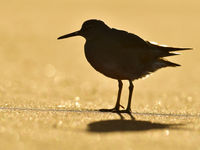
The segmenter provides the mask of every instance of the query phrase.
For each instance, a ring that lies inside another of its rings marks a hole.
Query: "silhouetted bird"
[[[173,67],[180,66],[179,64],[173,63],[162,58],[164,57],[176,55],[178,54],[174,53],[170,53],[174,51],[188,50],[192,48],[182,48],[166,47],[154,44],[149,42],[142,39],[138,36],[134,34],[112,28],[106,25],[103,21],[92,19],[93,20],[88,20],[83,23],[82,28],[78,31],[59,37],[58,39],[62,39],[67,38],[74,36],[81,36],[85,38],[86,42],[84,48],[86,57],[88,61],[92,66],[95,70],[103,74],[108,77],[118,80],[118,85],[119,87],[117,101],[115,107],[112,109],[101,109],[100,111],[122,112],[129,113],[131,112],[131,102],[133,87],[132,80],[138,79],[147,75],[161,68],[166,67]],[[128,105],[125,110],[120,111],[120,98],[123,84],[121,80],[128,80],[130,84],[129,89]]]

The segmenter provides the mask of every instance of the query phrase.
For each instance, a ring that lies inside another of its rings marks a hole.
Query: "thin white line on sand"
[[[109,112],[101,112],[97,110],[86,110],[88,109],[83,110],[79,110],[63,109],[55,109],[51,108],[47,109],[37,108],[28,108],[12,107],[0,107],[0,110],[18,111],[30,111],[51,112],[66,112],[83,113],[111,113]],[[178,117],[190,117],[199,118],[200,116],[200,114],[183,114],[167,113],[156,113],[140,112],[132,112],[133,115],[137,115],[152,116],[161,116]]]

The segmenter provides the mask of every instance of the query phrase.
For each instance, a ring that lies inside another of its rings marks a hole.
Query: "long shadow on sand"
[[[175,130],[181,129],[183,129],[179,127],[183,125],[184,124],[169,124],[159,123],[155,123],[148,121],[144,121],[136,120],[133,118],[130,120],[124,120],[124,119],[120,114],[121,119],[117,120],[105,120],[101,121],[93,122],[89,124],[88,125],[88,129],[86,129],[90,132],[112,132],[125,131],[123,132],[130,131],[136,131],[134,132],[141,131],[149,130],[164,129],[177,129]]]
[[[185,124],[171,124],[157,123],[153,123],[149,121],[145,121],[135,120],[135,117],[134,119],[133,114],[143,116],[141,115],[148,116],[164,116],[179,117],[194,118],[198,118],[200,117],[199,115],[183,114],[172,114],[152,113],[142,113],[134,112],[130,114],[131,120],[125,120],[125,118],[119,112],[118,115],[119,115],[121,119],[117,120],[106,120],[94,122],[88,124],[88,129],[86,129],[90,132],[108,132],[127,131],[143,131],[147,130],[166,129],[172,129],[179,130],[179,129],[183,130],[184,128],[180,127]],[[56,109],[48,108],[50,109],[34,108],[29,108],[11,107],[0,107],[0,110],[17,111],[27,111],[46,112],[65,112],[84,113],[105,113],[98,110],[74,110],[60,109]],[[186,129],[189,130],[191,129]]]

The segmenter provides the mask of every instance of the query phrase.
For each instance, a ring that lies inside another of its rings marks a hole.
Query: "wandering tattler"
[[[80,30],[69,34],[63,35],[57,39],[61,39],[68,38],[74,36],[81,36],[85,38],[86,42],[84,48],[86,57],[88,61],[92,66],[95,70],[103,74],[108,77],[118,80],[118,85],[119,87],[117,101],[115,107],[111,109],[100,109],[100,111],[109,112],[118,112],[131,113],[131,102],[133,89],[134,87],[132,81],[136,80],[149,74],[161,68],[166,67],[176,67],[181,65],[163,59],[163,57],[178,55],[177,53],[171,53],[174,51],[186,50],[190,50],[192,48],[183,48],[167,47],[155,44],[144,40],[138,36],[134,34],[121,30],[114,29],[109,27],[101,20],[92,19],[84,22]],[[122,88],[123,85],[122,80],[128,80],[130,85],[129,90],[128,104],[126,110],[120,110],[121,105],[120,104],[120,100]]]

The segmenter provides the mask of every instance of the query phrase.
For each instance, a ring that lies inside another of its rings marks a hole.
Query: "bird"
[[[58,40],[76,36],[83,36],[86,40],[84,47],[84,52],[87,60],[93,68],[97,71],[110,78],[114,79],[118,81],[118,91],[116,103],[114,108],[108,109],[100,109],[99,111],[105,112],[122,113],[132,113],[131,107],[132,95],[134,87],[133,81],[146,76],[162,68],[167,67],[177,67],[181,65],[171,62],[165,59],[165,57],[177,55],[179,54],[174,51],[189,50],[193,48],[182,48],[163,46],[147,41],[136,35],[132,33],[125,31],[112,28],[107,25],[102,21],[97,19],[91,19],[85,21],[82,25],[81,29],[75,32],[70,33],[64,35],[57,38]],[[120,100],[122,91],[123,84],[122,80],[128,80],[129,84],[129,93],[127,107],[125,108],[120,104]],[[122,106],[123,110],[120,110]]]

